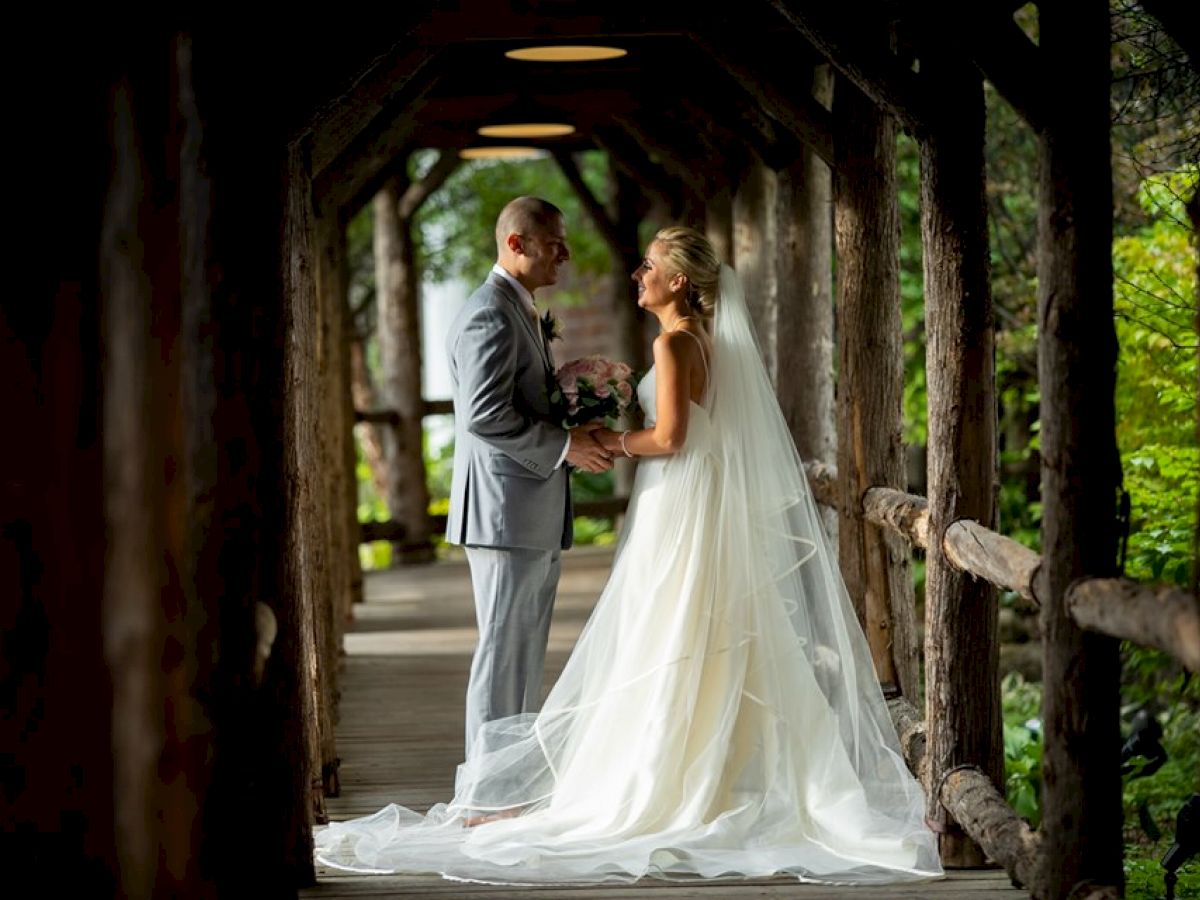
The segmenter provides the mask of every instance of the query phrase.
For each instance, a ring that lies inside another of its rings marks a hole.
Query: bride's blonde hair
[[[668,267],[684,275],[688,281],[687,303],[692,310],[705,318],[711,318],[714,312],[720,277],[720,261],[712,244],[704,234],[693,228],[685,226],[669,226],[658,231],[653,239],[662,245],[662,255]]]

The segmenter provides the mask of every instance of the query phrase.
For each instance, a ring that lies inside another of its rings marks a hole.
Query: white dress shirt
[[[534,320],[535,332],[541,337],[541,332],[537,308],[532,295],[521,283],[497,262],[493,267],[492,272],[501,276],[513,287],[526,306],[528,312]],[[560,468],[564,461],[570,446],[570,435],[568,431],[566,442],[554,469]]]

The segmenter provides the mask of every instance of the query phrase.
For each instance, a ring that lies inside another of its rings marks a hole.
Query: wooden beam
[[[699,102],[686,95],[677,100],[678,105],[692,121],[701,125],[700,134],[718,142],[722,149],[710,146],[705,152],[725,157],[718,166],[731,178],[747,164],[742,155],[732,152],[733,147],[745,147],[752,151],[772,169],[782,168],[795,162],[801,156],[800,143],[776,124],[755,102],[734,102],[728,109],[714,108],[710,102]],[[710,92],[717,96],[728,96],[730,92],[729,78],[714,79]]]
[[[1196,27],[1193,13],[1188,14],[1188,4],[1181,4],[1176,0],[1141,0],[1141,6],[1152,16],[1157,19],[1171,39],[1175,41],[1186,54],[1192,67],[1200,72],[1200,31]]]
[[[387,110],[407,106],[413,93],[414,86],[428,81],[428,70],[437,54],[437,45],[417,35],[416,31],[427,19],[430,9],[414,3],[408,21],[400,27],[401,36],[387,52],[375,60],[346,86],[342,93],[314,114],[308,135],[310,172],[315,179],[356,143],[362,134],[377,123],[379,116]]]
[[[315,132],[311,140],[310,154],[314,166],[313,191],[319,208],[344,208],[348,216],[369,201],[393,172],[398,160],[405,159],[418,124],[417,113],[438,81],[439,75],[431,51],[427,60],[409,77],[403,79],[401,88],[395,91],[372,119],[342,145],[338,155],[317,168],[318,156]],[[465,143],[466,137],[462,136],[458,139]]]
[[[934,94],[946,84],[924,64],[924,56],[944,53],[947,46],[970,60],[1033,129],[1040,131],[1045,126],[1046,114],[1044,106],[1046,74],[1041,52],[1014,20],[1010,4],[972,6],[968,8],[951,0],[926,0],[914,8],[917,15],[913,30],[920,36],[922,64],[919,80]],[[934,102],[932,115],[948,118],[947,128],[957,121],[956,106]]]
[[[1126,578],[1086,578],[1073,583],[1066,591],[1065,600],[1068,611],[1076,623],[1082,628],[1163,650],[1175,657],[1193,672],[1200,672],[1200,599],[1175,585],[1144,585]]]
[[[514,42],[526,40],[544,44],[549,38],[570,42],[579,39],[595,40],[599,34],[607,40],[619,38],[679,34],[683,13],[695,13],[695,7],[668,0],[651,3],[601,5],[599,13],[573,3],[567,13],[560,4],[521,3],[498,7],[494,0],[457,0],[434,10],[420,32],[427,40],[477,42]]]
[[[732,77],[743,91],[796,139],[815,153],[828,165],[833,165],[833,138],[832,119],[829,110],[815,99],[810,91],[803,90],[789,93],[779,89],[777,81],[763,78],[761,60],[756,60],[742,48],[748,46],[738,38],[723,38],[721,32],[701,33],[693,31],[688,36]]]
[[[655,161],[696,195],[700,197],[706,196],[709,191],[709,173],[697,161],[689,159],[686,154],[681,154],[675,143],[666,140],[644,125],[641,120],[632,117],[615,116],[612,122],[627,133],[635,141],[642,146],[649,158]]]
[[[646,192],[650,194],[673,216],[679,215],[681,201],[679,185],[657,165],[651,162],[633,140],[619,129],[600,126],[591,130],[591,136],[598,149],[606,153],[613,164],[623,171]]]
[[[909,132],[920,133],[928,116],[927,102],[915,74],[902,66],[890,51],[887,42],[887,23],[880,18],[871,21],[869,13],[856,6],[851,11],[835,12],[830,5],[790,0],[770,0],[772,6],[831,63],[833,67],[874,102],[900,121]]]

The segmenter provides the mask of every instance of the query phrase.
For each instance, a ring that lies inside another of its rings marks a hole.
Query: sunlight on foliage
[[[1126,488],[1131,496],[1132,513],[1126,572],[1132,578],[1188,584],[1191,572],[1191,550],[1196,528],[1197,492],[1200,488],[1200,454],[1196,432],[1197,382],[1196,281],[1195,258],[1181,198],[1196,190],[1200,169],[1194,168],[1145,181],[1139,199],[1151,222],[1136,232],[1114,240],[1115,315],[1120,351],[1116,397],[1117,433]]]

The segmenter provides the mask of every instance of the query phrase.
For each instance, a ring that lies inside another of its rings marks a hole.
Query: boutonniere
[[[561,339],[562,336],[560,324],[548,309],[545,314],[539,320],[543,336],[548,343],[555,340]]]

